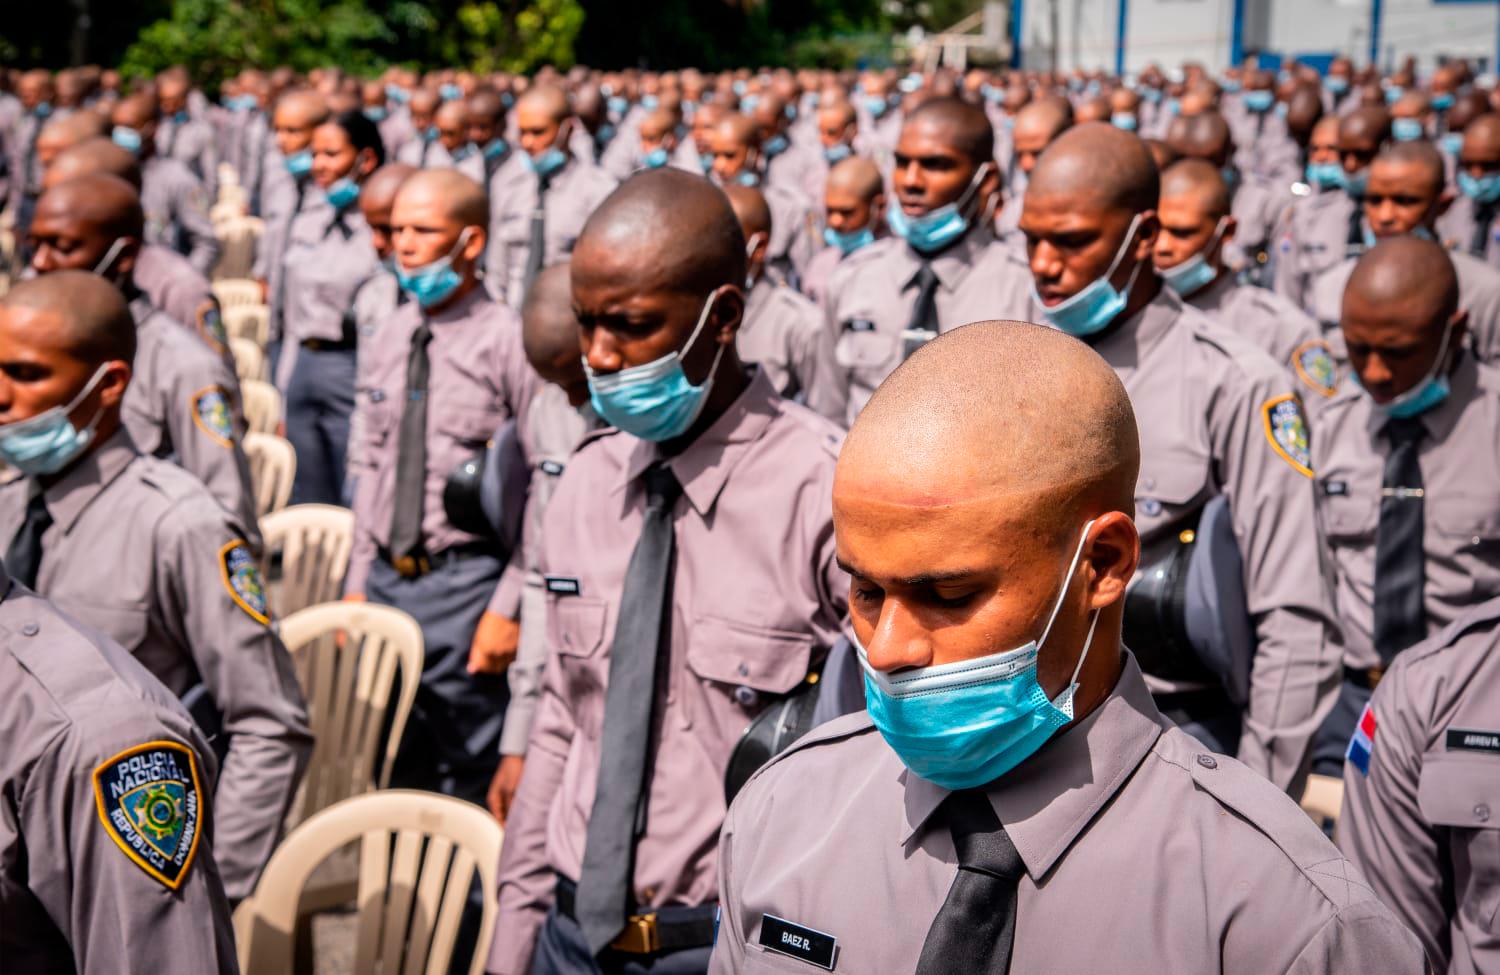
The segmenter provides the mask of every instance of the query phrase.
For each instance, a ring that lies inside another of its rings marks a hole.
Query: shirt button
[[[748,666],[742,662],[737,667],[737,673],[741,676],[749,676],[749,671]]]
[[[1206,754],[1199,754],[1196,758],[1197,763],[1201,766],[1207,769],[1213,769],[1217,768],[1217,761],[1212,755]]]
[[[39,628],[38,624],[32,621],[27,621],[22,625],[21,630],[24,635],[29,637],[37,635]]]
[[[1487,804],[1481,803],[1475,806],[1473,810],[1473,814],[1476,820],[1480,822],[1487,822],[1490,817],[1490,809]]]
[[[758,703],[759,697],[758,693],[752,688],[745,686],[739,686],[735,688],[734,695],[736,701],[742,706],[748,708],[753,706]]]

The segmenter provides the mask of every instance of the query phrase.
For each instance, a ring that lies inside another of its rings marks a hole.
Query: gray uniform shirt
[[[175,466],[141,454],[122,430],[68,469],[42,492],[55,523],[44,534],[37,590],[71,616],[115,639],[178,697],[201,682],[221,712],[228,749],[214,800],[217,858],[229,898],[247,897],[272,851],[312,746],[303,699],[288,654],[269,625],[270,607],[242,526],[193,478]],[[0,488],[0,539],[14,539],[37,482],[25,477]]]
[[[123,420],[141,452],[173,461],[196,477],[210,493],[249,532],[247,539],[258,554],[260,538],[248,462],[240,445],[245,431],[238,382],[233,370],[185,328],[150,307],[143,295],[130,302],[137,325],[137,349],[132,378],[124,399]]]
[[[237,968],[229,909],[214,859],[212,810],[208,808],[217,770],[209,745],[176,700],[114,641],[79,626],[46,601],[9,579],[0,565],[0,742],[0,932],[0,970],[18,973],[78,972],[82,975],[115,975],[122,972],[236,972]],[[115,838],[95,789],[95,773],[143,746],[166,746],[179,755],[199,782],[201,805],[192,825],[198,843],[187,856],[175,890],[151,875]]]
[[[1285,214],[1280,235],[1274,246],[1272,288],[1309,314],[1317,316],[1312,300],[1312,284],[1321,273],[1344,261],[1349,252],[1348,238],[1350,216],[1357,203],[1343,191],[1327,191],[1299,199]]]
[[[1424,599],[1429,634],[1452,622],[1469,607],[1500,594],[1500,372],[1465,354],[1450,378],[1450,397],[1421,417],[1425,432],[1418,453],[1423,482]],[[1337,578],[1337,605],[1345,640],[1345,664],[1362,670],[1382,664],[1373,644],[1376,545],[1384,465],[1392,446],[1382,431],[1386,420],[1352,378],[1321,408],[1314,446],[1318,507]]]
[[[156,151],[161,155],[184,163],[205,188],[210,198],[216,193],[220,152],[215,131],[212,125],[206,121],[192,118],[180,123],[169,117],[164,117],[159,122],[156,134]]]
[[[831,337],[825,326],[822,313],[808,298],[763,276],[749,289],[743,320],[736,337],[736,345],[742,360],[760,364],[775,387],[783,396],[796,397],[820,414],[842,424],[846,414],[845,386],[834,373],[835,367]]]
[[[1437,220],[1436,227],[1446,246],[1467,254],[1471,252],[1478,228],[1478,209],[1470,197],[1460,194]],[[1500,208],[1496,208],[1496,216],[1492,216],[1484,230],[1483,254],[1479,257],[1493,267],[1500,268]]]
[[[519,308],[524,293],[524,277],[530,246],[531,221],[538,204],[539,179],[526,165],[526,153],[516,152],[496,172],[489,182],[490,222],[485,262],[487,287],[497,299]],[[552,265],[570,254],[585,221],[616,186],[616,181],[595,164],[570,156],[567,163],[552,175],[544,200],[543,266]]]
[[[1127,656],[1125,670],[1106,702],[984,791],[1026,866],[1019,883],[1012,973],[1110,972],[1126,975],[1167,972],[1410,973],[1423,972],[1421,948],[1294,802],[1233,759],[1215,755],[1160,716],[1133,660]],[[720,921],[711,974],[814,972],[809,964],[765,948],[763,919],[770,915],[836,938],[833,972],[873,975],[911,973],[957,873],[952,835],[938,808],[949,792],[911,773],[862,713],[840,718],[815,730],[756,774],[729,810],[720,843]]]
[[[148,243],[161,245],[186,256],[196,271],[207,276],[217,261],[221,248],[208,214],[208,195],[203,185],[181,161],[154,156],[143,161],[141,202],[145,217],[145,236]]]
[[[1341,848],[1369,879],[1375,892],[1420,939],[1435,970],[1453,975],[1479,975],[1500,970],[1500,818],[1495,814],[1500,808],[1500,599],[1473,607],[1432,639],[1401,654],[1377,687],[1361,724],[1369,740],[1356,745],[1346,765],[1344,803],[1335,838]]]
[[[233,362],[221,316],[221,310],[207,278],[201,274],[182,256],[167,248],[145,243],[140,249],[132,274],[132,282],[146,297],[151,306],[165,314],[168,318],[187,327],[201,338],[232,370]]]
[[[271,339],[281,339],[283,329],[282,288],[285,255],[292,242],[293,221],[300,213],[317,211],[326,217],[332,212],[325,195],[312,181],[310,175],[295,179],[286,170],[284,158],[273,146],[266,157],[264,183],[261,200],[265,229],[261,238],[252,272],[254,276],[267,282],[267,301],[271,309]]]
[[[1322,338],[1319,324],[1279,294],[1265,289],[1236,284],[1233,274],[1223,272],[1218,280],[1184,299],[1187,303],[1263,350],[1275,361],[1290,369],[1294,353],[1306,344]]]

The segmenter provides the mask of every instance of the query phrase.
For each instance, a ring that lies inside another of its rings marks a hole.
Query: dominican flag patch
[[[1367,703],[1362,712],[1354,734],[1347,748],[1345,757],[1347,761],[1357,767],[1362,774],[1367,776],[1377,728],[1377,718],[1371,704]]]

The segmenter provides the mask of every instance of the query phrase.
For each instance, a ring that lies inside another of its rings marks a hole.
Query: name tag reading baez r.
[[[769,950],[795,958],[829,971],[833,971],[836,955],[836,938],[828,934],[798,925],[770,914],[764,914],[762,918],[760,944]]]

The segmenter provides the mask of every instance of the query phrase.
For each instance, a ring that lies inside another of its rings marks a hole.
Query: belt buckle
[[[425,574],[430,571],[430,563],[426,556],[401,555],[392,559],[392,565],[403,578],[414,578]]]
[[[1385,672],[1385,668],[1381,666],[1376,666],[1367,669],[1366,676],[1369,684],[1369,688],[1373,691],[1383,677]]]
[[[660,941],[657,923],[657,914],[653,912],[645,915],[633,915],[627,919],[625,928],[610,946],[614,950],[634,954],[651,954],[660,950]]]

